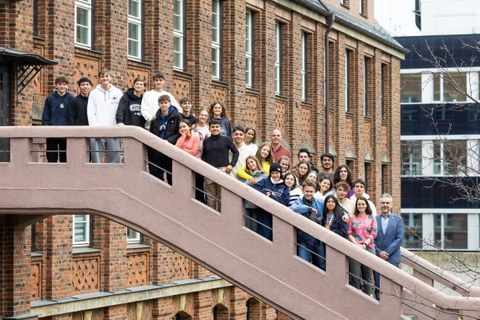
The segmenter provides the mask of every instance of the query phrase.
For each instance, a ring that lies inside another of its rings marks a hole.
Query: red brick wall
[[[159,69],[167,75],[167,87],[179,98],[184,95],[192,97],[196,110],[208,106],[216,98],[226,103],[233,124],[258,125],[260,140],[268,140],[272,129],[281,128],[285,139],[295,155],[303,143],[312,144],[317,153],[314,160],[324,151],[325,136],[324,97],[324,49],[325,26],[293,12],[275,7],[275,3],[267,1],[247,6],[254,11],[254,85],[252,89],[245,89],[245,27],[246,1],[225,0],[222,4],[223,42],[222,79],[217,82],[211,80],[211,0],[186,1],[186,51],[184,71],[172,71],[173,5],[171,1],[145,0],[145,59],[140,62],[127,60],[127,2],[118,0],[95,0],[95,30],[93,50],[74,48],[74,0],[38,1],[38,36],[33,38],[32,1],[12,1],[0,7],[0,45],[41,54],[60,63],[43,71],[19,97],[14,97],[13,122],[17,125],[29,125],[40,116],[44,98],[52,91],[54,77],[66,74],[73,82],[82,76],[89,76],[96,85],[98,71],[102,68],[112,69],[114,85],[125,89],[134,75],[149,77]],[[344,34],[333,32],[331,36],[330,61],[331,70],[330,89],[331,125],[329,139],[338,164],[353,160],[356,177],[364,178],[365,150],[373,156],[369,179],[375,182],[367,187],[372,199],[377,200],[381,191],[382,159],[386,159],[387,184],[398,208],[400,203],[400,153],[399,60]],[[44,300],[71,296],[75,290],[72,284],[73,261],[71,216],[54,216],[37,225],[36,249],[43,253],[41,277],[41,295]],[[0,236],[2,240],[1,276],[11,279],[9,286],[0,289],[2,302],[10,296],[17,302],[9,311],[5,303],[0,303],[0,315],[18,313],[28,309],[28,299],[20,300],[17,295],[31,296],[27,239],[26,231],[11,231],[0,215]],[[125,227],[99,217],[95,220],[93,246],[99,249],[99,290],[118,290],[129,286]],[[233,287],[228,293],[208,292],[190,294],[183,298],[167,298],[152,302],[152,316],[157,319],[169,319],[180,311],[202,320],[211,317],[212,308],[219,303],[228,308],[232,320],[245,316],[247,293]],[[154,284],[211,275],[209,271],[166,247],[147,239],[151,246],[148,255],[148,283]],[[275,20],[283,22],[283,85],[281,98],[275,95]],[[372,58],[374,78],[370,79],[374,96],[372,116],[363,117],[363,68],[364,54]],[[302,30],[310,33],[308,45],[311,49],[308,62],[308,100],[301,103],[301,77],[299,71]],[[347,115],[344,111],[344,52],[347,47],[353,51],[352,77],[356,80],[352,92],[352,110]],[[349,8],[340,6],[338,0],[326,0],[328,4],[336,6],[363,21],[373,24],[373,0],[368,0],[366,18],[358,15],[358,0],[350,0]],[[389,81],[386,86],[386,119],[381,119],[380,78],[382,63],[388,66]],[[262,304],[258,304],[259,319],[275,319],[275,310]],[[121,318],[128,313],[126,306],[104,311],[105,318]],[[7,264],[14,261],[19,271],[15,278],[5,272]],[[15,246],[11,252],[6,249],[6,243]],[[7,291],[17,283],[19,289]],[[76,91],[72,82],[71,91]]]

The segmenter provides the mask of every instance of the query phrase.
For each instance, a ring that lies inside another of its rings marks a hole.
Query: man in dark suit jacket
[[[400,247],[404,236],[404,230],[403,219],[398,215],[391,213],[393,199],[391,195],[384,193],[380,199],[380,204],[381,214],[376,216],[378,232],[375,241],[375,254],[398,268],[401,261]],[[375,272],[375,295],[378,301],[379,299],[379,274]]]

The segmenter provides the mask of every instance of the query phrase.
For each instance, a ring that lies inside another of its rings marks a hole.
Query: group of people
[[[123,93],[111,83],[112,75],[107,69],[99,73],[99,83],[92,91],[92,81],[87,78],[78,79],[79,93],[75,98],[68,91],[69,80],[65,77],[58,77],[55,81],[55,91],[46,98],[42,118],[42,125],[87,125],[91,126],[132,125],[141,127],[234,178],[243,182],[281,204],[290,207],[292,211],[309,219],[396,266],[401,262],[400,247],[403,237],[403,222],[400,216],[391,213],[393,198],[385,193],[380,199],[380,215],[366,192],[366,182],[360,179],[353,180],[350,168],[344,164],[334,167],[335,156],[327,152],[320,155],[320,169],[314,164],[309,149],[300,149],[294,167],[291,151],[284,146],[281,131],[276,129],[271,132],[270,140],[257,144],[257,130],[253,127],[232,126],[225,106],[217,101],[199,111],[198,117],[192,112],[193,106],[191,99],[186,96],[177,101],[172,94],[164,90],[165,78],[161,71],[153,74],[153,90],[146,91],[147,84],[145,79],[137,78],[133,81],[133,87]],[[297,230],[297,252],[298,256],[325,270],[326,266],[325,244],[301,230]],[[105,161],[117,163],[121,161],[121,140],[116,138],[91,138],[90,143],[91,162],[98,163]],[[272,215],[250,202],[246,202],[247,226],[266,238],[272,240]],[[212,180],[196,175],[196,198],[216,210],[221,210],[221,187]],[[153,148],[147,148],[150,174],[172,185],[172,159]],[[350,258],[350,283],[370,295],[374,293],[374,276],[372,270]],[[46,142],[46,155],[49,162],[66,162],[66,138],[48,138]]]

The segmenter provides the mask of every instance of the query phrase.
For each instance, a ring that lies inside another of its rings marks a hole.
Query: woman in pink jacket
[[[190,124],[188,120],[184,119],[179,122],[179,130],[180,136],[177,141],[175,145],[181,149],[198,158],[200,158],[200,140],[199,136],[192,133]]]

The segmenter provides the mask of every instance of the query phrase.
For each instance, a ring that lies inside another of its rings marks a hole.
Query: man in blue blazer
[[[376,255],[398,268],[402,258],[401,257],[400,249],[404,234],[404,226],[402,217],[391,212],[393,199],[391,195],[387,194],[383,194],[380,199],[380,204],[381,214],[376,216],[378,233],[375,241],[375,249]],[[375,295],[378,301],[379,299],[379,274],[375,272]]]

